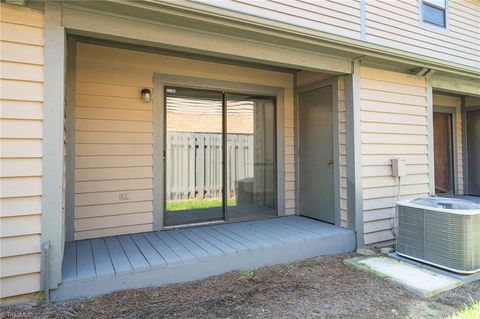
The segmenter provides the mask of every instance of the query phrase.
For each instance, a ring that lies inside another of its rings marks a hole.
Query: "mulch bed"
[[[77,299],[59,303],[46,303],[35,306],[5,306],[0,309],[0,318],[20,317],[49,318],[256,318],[260,317],[271,318],[419,318],[430,316],[439,317],[446,316],[472,299],[480,299],[480,281],[448,292],[429,300],[421,300],[409,292],[385,280],[377,278],[344,265],[341,261],[354,255],[342,255],[338,256],[320,257],[299,262],[267,267],[248,272],[233,272],[190,283],[170,285],[156,288],[125,290],[103,296],[92,298]]]

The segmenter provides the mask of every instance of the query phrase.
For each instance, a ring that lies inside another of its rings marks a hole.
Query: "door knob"
[[[332,160],[327,160],[327,165],[333,165],[334,161]]]

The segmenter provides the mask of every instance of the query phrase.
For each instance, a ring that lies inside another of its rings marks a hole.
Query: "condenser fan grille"
[[[397,253],[441,267],[458,272],[467,273],[475,272],[480,270],[480,213],[472,214],[471,212],[464,214],[458,212],[450,213],[430,207],[423,208],[406,206],[398,203],[398,220]]]

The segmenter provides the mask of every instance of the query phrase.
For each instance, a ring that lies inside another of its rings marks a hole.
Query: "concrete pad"
[[[480,271],[472,274],[463,274],[457,273],[444,269],[418,261],[405,257],[400,255],[394,252],[388,254],[389,257],[403,261],[432,271],[458,280],[462,281],[464,285],[477,281],[480,281]]]
[[[358,269],[392,281],[415,293],[419,296],[424,298],[428,298],[448,290],[462,286],[462,281],[432,271],[403,261],[384,256],[362,256],[344,260],[344,263]]]

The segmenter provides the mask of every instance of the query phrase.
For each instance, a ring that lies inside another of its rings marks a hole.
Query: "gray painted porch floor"
[[[212,225],[127,235],[115,236],[66,243],[63,264],[63,283],[52,293],[53,299],[65,299],[74,297],[96,295],[122,289],[143,287],[195,280],[229,271],[249,269],[327,254],[334,254],[353,251],[355,247],[355,239],[352,231],[308,218],[296,216],[289,216],[262,220]]]

